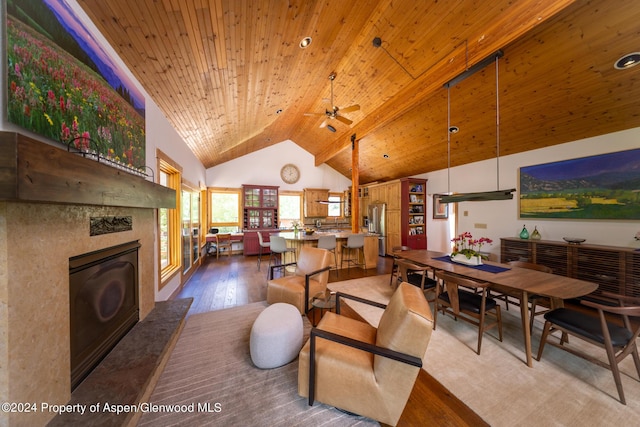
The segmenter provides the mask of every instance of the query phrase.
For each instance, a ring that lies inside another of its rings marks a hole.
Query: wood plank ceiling
[[[360,147],[360,184],[380,181],[447,168],[447,143],[450,136],[451,166],[492,158],[502,156],[640,126],[640,66],[616,71],[612,64],[624,54],[640,51],[640,3],[636,0],[538,0],[534,1],[492,0],[425,1],[405,0],[257,0],[77,0],[206,168],[289,139],[314,155],[317,165],[325,163],[351,178],[350,135],[356,134]],[[335,119],[326,120],[337,132],[318,127],[326,117],[303,115],[331,110],[329,74],[334,73],[334,105],[343,107],[358,103],[360,110],[341,114],[354,122],[349,126]],[[442,85],[500,49],[505,56],[448,89]],[[311,45],[302,50],[298,43],[305,37],[312,37]],[[448,134],[448,122],[460,128],[457,134]],[[381,47],[373,46],[375,37],[380,37]]]

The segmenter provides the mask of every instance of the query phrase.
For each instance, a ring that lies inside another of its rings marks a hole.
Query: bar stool
[[[271,267],[271,260],[277,253],[280,257],[281,268],[285,267],[283,260],[286,253],[292,253],[294,258],[294,263],[297,263],[296,256],[296,249],[294,248],[287,247],[285,238],[280,236],[275,236],[271,235],[270,238],[270,250],[271,250],[269,262],[269,266],[267,274],[268,278],[270,273]]]
[[[364,234],[350,234],[347,239],[347,243],[342,245],[341,262],[341,269],[345,260],[344,257],[345,251],[348,251],[349,257],[346,261],[347,261],[348,265],[348,269],[350,269],[351,262],[352,263],[359,266],[358,259],[358,254],[359,250],[362,250],[363,262],[364,265]],[[353,258],[353,251],[355,248],[355,258]]]
[[[337,244],[337,240],[335,235],[323,235],[318,237],[317,247],[327,250],[334,253],[334,259],[336,275],[338,275],[337,262],[336,248]]]
[[[270,242],[264,242],[264,240],[261,232],[257,232],[260,247],[257,265],[258,265],[258,269],[260,272],[261,257],[263,249],[264,248],[270,248]]]

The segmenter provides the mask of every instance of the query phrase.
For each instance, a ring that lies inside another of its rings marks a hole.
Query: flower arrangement
[[[464,232],[451,240],[455,244],[451,255],[454,256],[458,254],[464,254],[468,260],[472,257],[481,257],[480,250],[484,244],[491,244],[493,240],[483,237],[475,240],[470,232]]]

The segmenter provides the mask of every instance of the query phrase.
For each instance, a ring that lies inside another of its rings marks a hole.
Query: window
[[[210,196],[210,226],[218,229],[220,233],[237,232],[240,228],[240,220],[241,216],[240,211],[240,189],[217,189],[213,188],[209,190]]]
[[[175,273],[180,270],[181,260],[181,221],[180,214],[177,209],[160,208],[158,212],[159,241],[160,289],[164,286]],[[180,189],[181,183],[181,168],[158,149],[157,154],[158,162],[157,167],[159,172],[158,176],[159,182],[162,185],[176,190],[176,200],[177,206],[181,206],[181,193]]]
[[[332,202],[328,204],[328,217],[342,217],[342,195],[339,193],[330,193],[328,200],[330,202]]]
[[[302,201],[303,197],[301,192],[286,192],[282,191],[279,195],[279,208],[278,214],[280,222],[279,227],[282,228],[292,228],[294,220],[295,222],[302,223]]]

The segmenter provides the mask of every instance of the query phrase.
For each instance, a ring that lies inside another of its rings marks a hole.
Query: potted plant
[[[493,240],[483,237],[475,240],[470,232],[465,232],[452,239],[454,246],[453,250],[451,254],[451,259],[456,262],[471,265],[482,265],[482,256],[480,252],[481,247],[485,244],[491,244]]]

